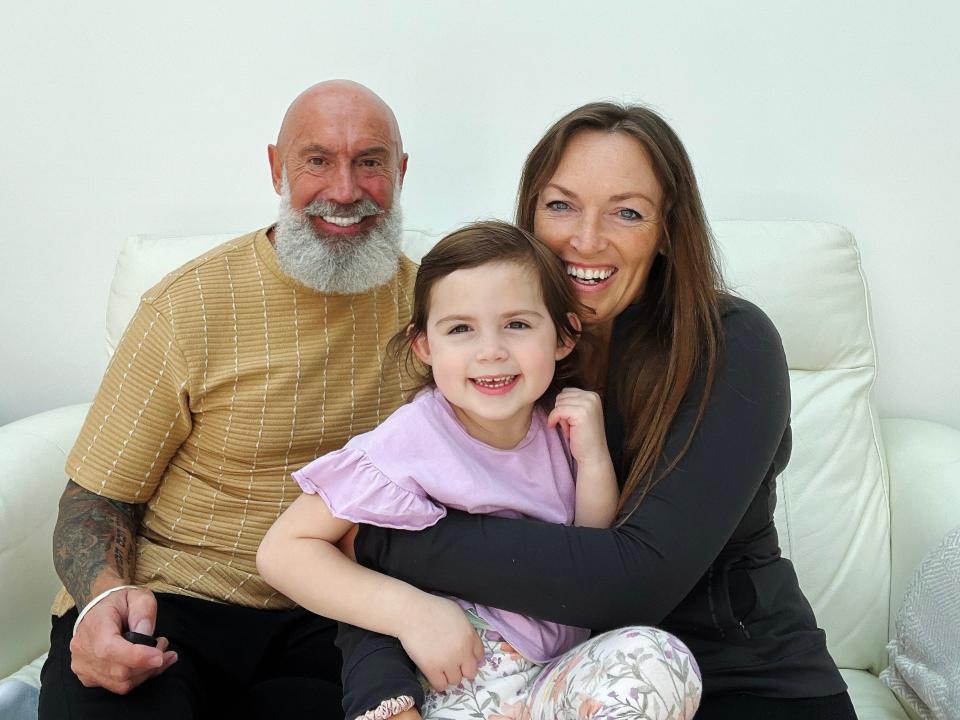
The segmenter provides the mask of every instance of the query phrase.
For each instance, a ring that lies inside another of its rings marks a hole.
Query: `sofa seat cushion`
[[[877,676],[865,671],[841,669],[841,674],[848,687],[859,720],[910,720],[910,717],[900,705],[892,692],[881,682]]]

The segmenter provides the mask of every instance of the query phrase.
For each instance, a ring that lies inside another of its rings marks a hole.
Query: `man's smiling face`
[[[277,224],[270,234],[282,269],[288,276],[317,291],[349,294],[367,291],[388,281],[396,270],[403,228],[398,199],[407,160],[393,113],[381,99],[365,87],[346,81],[331,81],[311,87],[293,102],[284,119],[276,144],[267,147],[274,185],[281,198]]]
[[[383,215],[392,208],[396,192],[401,186],[406,164],[395,119],[387,106],[368,90],[352,83],[332,82],[313,87],[295,101],[285,117],[276,145],[268,148],[275,190],[281,192],[285,174],[289,189],[289,204],[295,211],[302,212],[313,204],[307,215],[318,237],[348,240],[362,235],[383,221]]]

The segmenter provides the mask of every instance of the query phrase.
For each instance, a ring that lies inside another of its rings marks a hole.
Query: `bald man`
[[[381,99],[362,85],[342,80],[316,84],[294,100],[268,153],[273,184],[281,200],[276,224],[228,242],[178,269],[145,294],[114,356],[66,466],[70,478],[61,499],[53,546],[56,569],[64,585],[54,604],[50,654],[42,672],[40,718],[340,717],[339,654],[334,646],[335,624],[295,607],[258,577],[254,558],[264,532],[299,492],[290,472],[373,427],[404,401],[400,366],[384,357],[385,344],[408,321],[415,266],[400,253],[401,217],[397,201],[407,164],[395,115]]]

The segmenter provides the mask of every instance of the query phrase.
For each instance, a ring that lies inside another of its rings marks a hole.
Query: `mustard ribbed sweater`
[[[136,582],[154,589],[259,608],[291,607],[292,603],[270,587],[256,574],[255,555],[265,531],[300,492],[290,473],[319,455],[341,447],[352,436],[372,429],[404,401],[404,378],[396,360],[383,357],[387,340],[409,321],[411,289],[417,266],[403,256],[396,276],[387,284],[362,295],[324,295],[301,285],[282,273],[265,229],[223,244],[172,273],[146,293],[114,355],[76,443],[67,460],[66,474],[85,489],[124,502],[147,504],[137,542]],[[60,615],[74,604],[62,590],[52,610]]]

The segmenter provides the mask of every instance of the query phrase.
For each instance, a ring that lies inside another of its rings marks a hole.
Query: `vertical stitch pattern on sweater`
[[[327,406],[326,408],[327,385],[327,378],[329,367],[330,352],[331,348],[329,335],[328,314],[328,299],[325,295],[323,298],[323,337],[325,345],[325,350],[323,366],[321,371],[322,383],[322,394],[320,404],[320,428],[319,439],[313,453],[314,457],[319,455],[324,442],[325,437]]]
[[[383,343],[381,339],[379,315],[380,303],[378,297],[380,288],[374,289],[374,306],[373,306],[375,330],[375,346],[377,350],[377,360],[378,364],[382,369],[384,360],[384,356],[381,350]],[[382,370],[378,377],[377,384],[377,397],[376,412],[375,416],[378,422],[381,420],[381,409],[383,382],[383,373]]]
[[[302,364],[302,359],[300,339],[300,333],[299,310],[297,302],[297,291],[292,290],[293,313],[295,366],[296,373],[290,424],[290,431],[283,463],[283,472],[286,477],[290,471],[290,456],[294,441],[297,422],[297,410],[299,402],[299,392],[301,380]],[[286,483],[282,483],[278,509],[278,516],[285,504]]]
[[[356,342],[357,334],[356,315],[352,297],[350,303],[351,322],[352,324],[351,338],[350,377],[350,416],[347,434],[348,439],[354,435],[354,426],[356,406]]]

